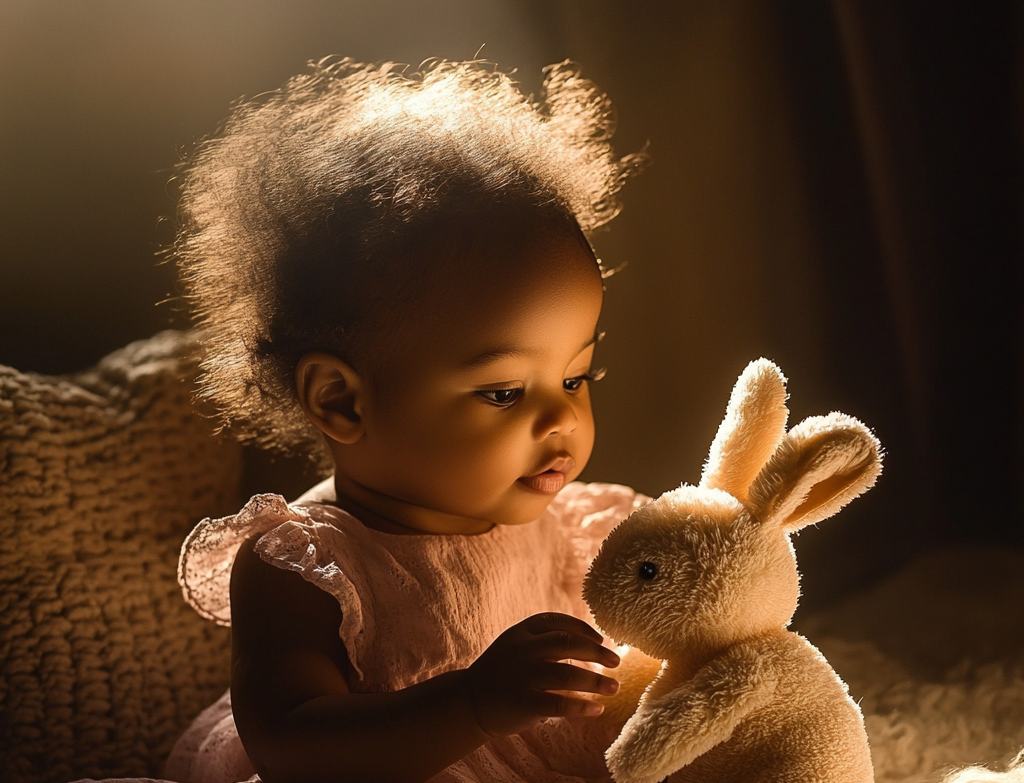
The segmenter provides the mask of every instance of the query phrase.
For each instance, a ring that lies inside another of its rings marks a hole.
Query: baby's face
[[[407,312],[385,359],[370,368],[362,413],[364,433],[354,444],[334,447],[338,490],[364,509],[412,530],[437,533],[478,533],[496,524],[517,525],[537,519],[564,484],[576,478],[589,460],[595,436],[588,382],[604,288],[596,263],[574,236],[552,236],[515,251],[504,250],[483,263],[462,263],[426,289]]]

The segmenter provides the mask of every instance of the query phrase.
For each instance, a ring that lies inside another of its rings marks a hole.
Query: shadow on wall
[[[599,444],[585,477],[631,484],[652,495],[697,476],[734,379],[749,359],[768,355],[787,372],[794,395],[792,420],[838,408],[871,424],[888,450],[885,476],[868,498],[799,540],[808,604],[822,603],[893,568],[919,550],[964,539],[1023,545],[1021,433],[1020,128],[1016,112],[1021,28],[1018,3],[971,8],[916,2],[893,4],[725,4],[707,0],[621,4],[609,0],[384,2],[181,2],[170,5],[36,3],[14,0],[0,6],[0,162],[0,363],[50,373],[81,369],[116,347],[186,320],[174,305],[153,306],[174,296],[173,269],[152,263],[173,232],[167,181],[182,149],[217,127],[232,100],[273,88],[311,59],[336,52],[368,61],[471,57],[485,43],[482,55],[518,72],[527,91],[537,88],[542,65],[572,57],[610,94],[619,114],[618,148],[625,153],[648,143],[654,165],[625,192],[626,211],[593,240],[605,263],[626,268],[610,280],[599,361],[611,370],[596,390]],[[309,475],[259,456],[250,467],[249,488],[299,494]]]

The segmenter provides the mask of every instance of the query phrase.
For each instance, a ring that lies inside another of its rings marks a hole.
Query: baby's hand
[[[571,691],[610,695],[618,690],[618,681],[592,671],[560,661],[568,659],[598,663],[606,667],[617,667],[620,659],[614,652],[601,646],[602,636],[585,622],[565,614],[545,613],[532,616],[504,631],[467,670],[475,716],[481,729],[492,737],[516,733],[547,717],[595,716],[603,712],[602,704],[556,691]]]

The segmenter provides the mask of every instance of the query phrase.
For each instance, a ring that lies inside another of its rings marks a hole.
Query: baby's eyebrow
[[[521,357],[530,355],[531,352],[521,349],[508,348],[504,349],[496,349],[484,352],[473,358],[461,363],[462,368],[473,369],[485,366],[504,359]]]
[[[477,369],[504,359],[517,358],[530,355],[534,352],[523,349],[515,348],[497,348],[482,353],[460,364],[464,369]],[[595,331],[594,335],[580,346],[578,353],[581,353],[590,346],[596,344],[604,337],[604,332]]]

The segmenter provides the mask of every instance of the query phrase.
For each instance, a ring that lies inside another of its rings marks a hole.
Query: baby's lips
[[[576,461],[570,456],[565,455],[553,459],[535,473],[521,477],[518,482],[538,492],[551,495],[555,494],[564,487],[569,472],[573,470]]]
[[[570,456],[566,455],[553,460],[541,473],[550,471],[567,474],[575,467],[575,460]]]
[[[545,463],[534,473],[523,477],[526,479],[534,478],[547,473],[557,472],[558,473],[567,474],[572,471],[575,466],[575,461],[569,454],[563,454],[549,460]]]
[[[534,490],[546,494],[554,494],[561,490],[565,483],[565,474],[553,471],[545,471],[536,475],[523,478],[519,481]]]

